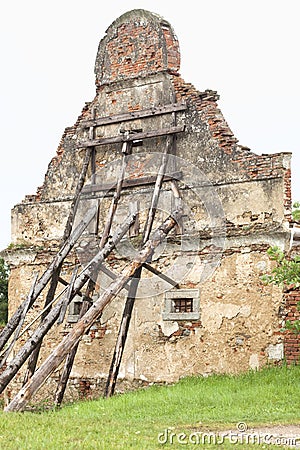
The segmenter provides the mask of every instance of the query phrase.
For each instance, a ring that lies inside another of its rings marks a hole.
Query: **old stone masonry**
[[[217,373],[233,373],[259,368],[270,362],[278,363],[288,355],[290,361],[299,354],[292,338],[285,350],[284,337],[280,331],[287,312],[284,295],[289,295],[288,306],[295,312],[297,294],[284,294],[279,287],[264,284],[260,277],[273,267],[265,251],[273,245],[289,251],[291,236],[291,202],[290,153],[258,155],[238,143],[218,107],[218,94],[211,90],[199,91],[181,78],[179,44],[171,25],[162,17],[144,10],[133,10],[121,16],[110,25],[99,45],[95,63],[96,95],[92,101],[86,103],[76,123],[65,130],[55,155],[49,165],[44,182],[35,195],[29,195],[12,210],[12,247],[5,252],[11,268],[9,287],[9,311],[10,317],[28,296],[36,273],[41,277],[69,235],[66,231],[70,210],[77,212],[69,224],[74,231],[92,210],[91,219],[60,267],[56,281],[43,290],[26,315],[22,330],[6,363],[10,363],[40,324],[46,297],[59,301],[59,296],[71,279],[76,280],[97,253],[128,220],[128,227],[89,279],[89,286],[81,287],[43,339],[37,363],[37,368],[78,324],[84,298],[88,298],[88,307],[120,280],[131,263],[141,266],[112,299],[80,337],[67,388],[67,398],[101,396],[114,369],[113,355],[118,358],[117,342],[123,317],[129,317],[117,373],[117,391],[153,383],[173,382],[184,376]],[[55,367],[39,392],[41,396],[52,395],[63,370],[61,365]],[[9,386],[9,395],[13,396],[21,387],[28,372],[28,360],[17,372]],[[141,248],[150,240],[154,248],[140,261]],[[75,202],[74,197],[85,162],[87,171]],[[174,226],[165,221],[175,211],[181,211]],[[162,225],[168,236],[158,240],[155,230]],[[126,310],[132,299],[132,311]]]

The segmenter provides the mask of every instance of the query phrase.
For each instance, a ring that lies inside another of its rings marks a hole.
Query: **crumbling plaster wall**
[[[282,294],[279,288],[267,286],[261,282],[260,275],[271,269],[271,263],[266,254],[266,246],[256,247],[231,248],[224,252],[220,265],[211,278],[200,285],[200,319],[195,321],[164,321],[162,317],[164,306],[164,295],[137,299],[119,377],[133,384],[138,380],[144,384],[156,382],[175,382],[179,377],[194,374],[229,373],[237,373],[250,368],[256,369],[262,366],[268,361],[277,361],[282,358],[283,338],[279,332],[281,321],[279,311],[282,306]],[[124,304],[124,294],[115,299],[104,312],[100,319],[82,339],[71,375],[72,383],[80,387],[80,380],[89,380],[90,395],[100,395],[109,367]],[[45,261],[50,257],[45,255],[24,265],[18,267],[10,283],[10,289],[15,298],[24,298],[30,287],[34,270],[46,268]],[[47,336],[44,342],[41,360],[47,356],[73,325],[65,323],[53,329]],[[200,268],[203,256],[199,255],[192,269],[181,286],[192,288],[199,287]],[[24,368],[18,375],[12,388],[12,393],[20,388],[24,374]],[[43,305],[42,297],[28,317],[28,322],[33,319]],[[67,262],[71,267],[65,269],[63,276],[68,279],[72,264],[71,258]],[[55,386],[50,381],[46,386],[50,396]],[[30,328],[21,339],[19,345],[30,337]],[[60,370],[56,370],[54,377],[58,378]]]
[[[200,288],[200,320],[187,322],[163,320],[164,294],[137,300],[119,377],[129,380],[139,379],[146,383],[157,381],[173,381],[184,375],[218,372],[236,372],[259,367],[269,360],[281,360],[282,341],[279,312],[283,296],[278,288],[264,285],[259,277],[270,269],[270,262],[265,252],[271,244],[285,248],[289,240],[288,224],[291,206],[290,179],[290,153],[260,156],[239,145],[217,105],[218,95],[213,91],[200,92],[179,77],[180,56],[177,38],[169,24],[157,16],[140,10],[124,15],[111,25],[100,44],[95,67],[97,92],[92,102],[86,104],[75,125],[65,130],[56,155],[50,163],[42,186],[35,195],[28,196],[12,210],[12,242],[17,246],[8,253],[12,268],[10,279],[10,315],[29,291],[34,272],[46,267],[59,245],[84,155],[79,143],[87,138],[87,130],[82,127],[82,122],[88,119],[135,111],[182,101],[187,104],[187,109],[176,114],[177,125],[185,125],[185,131],[179,134],[176,141],[177,155],[196,167],[205,176],[192,187],[200,200],[210,189],[219,198],[224,212],[226,239],[224,249],[218,249],[220,263],[211,277],[201,283],[203,264],[210,255],[210,232],[205,230],[207,217],[201,201],[197,202],[191,193],[182,187],[190,210],[184,224],[184,233],[188,242],[187,250],[193,254],[194,264],[184,280],[180,280],[181,287]],[[88,334],[82,339],[72,373],[73,382],[78,385],[80,379],[90,379],[94,387],[101,384],[107,375],[124,302],[124,294],[114,300]],[[148,131],[173,126],[174,117],[170,114],[97,127],[94,138],[120,135],[121,129]],[[96,166],[101,172],[101,177],[109,179],[115,176],[110,164],[120,157],[121,144],[96,147]],[[44,358],[72,325],[66,323],[53,329],[44,342]],[[135,151],[149,155],[153,152],[161,152],[167,143],[165,136],[146,140]],[[155,264],[162,270],[175,262],[177,257],[171,242],[166,253],[155,260]],[[64,277],[68,279],[78,258],[75,251],[64,264]],[[127,190],[122,197],[123,210],[128,209],[133,191]],[[100,229],[104,222],[109,202],[105,201],[100,216]],[[170,185],[164,182],[161,199],[169,199]],[[114,268],[121,267],[125,262],[115,254]],[[29,317],[29,321],[44,302],[42,297]],[[135,177],[142,176],[145,168],[141,165],[136,168]],[[135,192],[135,198],[143,202],[144,195]]]
[[[164,305],[164,295],[137,300],[121,369],[121,377],[140,379],[150,382],[159,381],[175,381],[180,376],[195,374],[207,374],[217,372],[237,372],[251,368],[259,368],[268,358],[269,345],[281,345],[281,340],[275,332],[280,326],[278,312],[281,302],[281,290],[262,284],[259,278],[263,271],[270,268],[270,263],[266,255],[259,251],[252,251],[248,247],[225,257],[211,279],[200,286],[200,319],[196,321],[163,321],[162,316]],[[111,307],[104,314],[101,319],[102,326],[106,327],[105,334],[101,340],[101,363],[93,361],[92,354],[93,339],[89,340],[89,345],[82,345],[78,357],[83,360],[89,359],[89,371],[95,379],[106,375],[110,361],[108,356],[113,349],[115,336],[119,323],[121,311],[119,300],[115,300]],[[198,287],[199,265],[195,264],[194,268],[183,284],[187,287]],[[77,377],[84,376],[84,367],[77,367],[72,374]]]

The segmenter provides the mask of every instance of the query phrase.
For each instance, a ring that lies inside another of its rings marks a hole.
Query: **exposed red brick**
[[[285,358],[288,364],[298,364],[300,361],[300,334],[296,334],[292,331],[286,331],[284,334],[284,350]],[[290,320],[292,324],[295,320],[300,320],[300,313],[297,307],[297,305],[300,300],[300,291],[297,289],[291,290],[287,290],[284,295],[285,305],[285,311],[284,318]]]

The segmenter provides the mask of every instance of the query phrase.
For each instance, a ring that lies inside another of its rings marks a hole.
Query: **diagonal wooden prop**
[[[2,392],[24,363],[32,352],[47,333],[59,316],[62,306],[65,302],[65,297],[63,296],[51,310],[40,325],[25,344],[21,348],[14,358],[8,363],[7,367],[0,376],[0,393]],[[84,270],[80,273],[75,282],[72,294],[70,297],[70,302],[74,297],[82,288],[98,267],[111,252],[126,233],[135,219],[137,213],[134,213],[129,216],[108,241],[102,250],[101,249]]]
[[[182,214],[181,210],[177,210],[172,213],[155,232],[150,240],[148,240],[142,249],[128,267],[123,270],[118,278],[99,296],[97,300],[67,335],[33,375],[32,377],[14,398],[5,410],[6,412],[17,411],[21,411],[30,400],[35,393],[47,379],[50,375],[62,362],[75,345],[77,344],[81,337],[97,319],[105,307],[121,290],[130,278],[134,277],[136,272],[153,254],[155,249],[175,226],[178,222]]]

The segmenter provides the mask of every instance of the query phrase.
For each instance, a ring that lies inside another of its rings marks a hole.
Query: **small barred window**
[[[173,312],[178,313],[186,313],[193,312],[193,299],[189,298],[180,298],[178,299],[174,299],[173,302]]]
[[[165,297],[165,302],[163,314],[163,320],[170,320],[174,321],[181,320],[198,320],[200,317],[200,306],[199,289],[177,289],[166,292]]]

